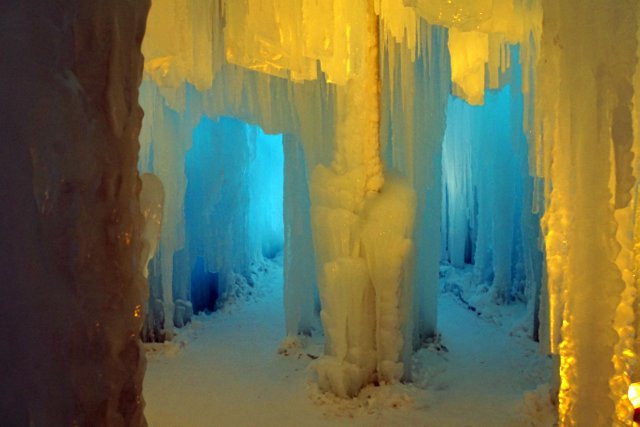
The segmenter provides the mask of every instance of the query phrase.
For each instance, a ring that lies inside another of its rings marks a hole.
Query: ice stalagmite
[[[380,124],[379,112],[380,104],[378,59],[379,39],[377,18],[372,3],[362,1],[350,7],[361,14],[360,20],[366,23],[363,33],[362,49],[366,51],[360,73],[338,88],[336,119],[336,147],[331,167],[320,165],[314,171],[311,181],[312,218],[323,322],[326,340],[326,354],[317,364],[320,387],[342,396],[354,396],[364,384],[376,378],[381,381],[399,380],[404,372],[401,356],[405,338],[401,334],[405,315],[398,299],[409,291],[410,277],[409,262],[412,258],[413,246],[410,239],[413,231],[415,196],[412,189],[399,177],[390,179],[385,185],[382,173],[379,130]]]

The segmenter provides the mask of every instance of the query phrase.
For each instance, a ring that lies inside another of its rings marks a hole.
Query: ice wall
[[[141,311],[146,295],[142,270],[140,230],[142,221],[137,200],[140,183],[136,169],[137,139],[142,113],[137,100],[142,67],[140,48],[149,2],[24,2],[8,0],[0,5],[0,30],[4,59],[0,64],[0,91],[6,107],[0,115],[1,150],[0,189],[4,220],[0,221],[0,267],[3,273],[0,324],[3,341],[0,349],[0,416],[4,425],[103,425],[118,426],[143,424],[141,388],[145,362],[138,336],[142,322]]]
[[[381,139],[386,163],[407,176],[416,192],[416,221],[413,236],[415,254],[412,276],[412,289],[405,302],[411,315],[406,317],[404,358],[406,358],[428,338],[433,337],[437,332],[437,300],[439,279],[441,186],[441,152],[445,126],[446,103],[451,89],[445,30],[418,20],[412,9],[406,8],[400,16],[392,15],[399,10],[384,2],[381,6],[384,46],[382,53],[382,100]],[[391,8],[387,14],[385,7]]]
[[[168,107],[159,95],[159,89],[146,78],[140,87],[140,103],[145,112],[140,135],[141,146],[139,160],[140,173],[151,172],[159,178],[163,186],[165,194],[163,216],[159,246],[159,250],[153,263],[155,269],[151,285],[159,287],[155,292],[152,288],[150,305],[162,307],[163,315],[160,323],[147,319],[146,325],[163,324],[163,331],[155,331],[154,336],[161,340],[166,336],[170,338],[173,332],[173,319],[175,314],[173,282],[174,272],[174,254],[185,247],[184,226],[184,201],[186,186],[186,177],[184,173],[184,160],[191,143],[191,131],[197,119],[185,113],[187,120],[183,120],[182,115]],[[153,315],[154,310],[150,310],[149,314]],[[149,335],[150,331],[146,331],[145,335]]]
[[[561,361],[560,372],[559,414],[561,425],[631,425],[632,408],[626,396],[631,376],[637,375],[637,354],[632,341],[638,337],[637,323],[632,307],[637,294],[637,281],[631,277],[636,268],[631,252],[635,255],[637,238],[631,218],[636,215],[637,160],[633,154],[633,122],[638,110],[632,103],[634,95],[633,77],[637,70],[637,37],[639,4],[634,1],[607,3],[588,1],[562,3],[543,1],[544,18],[536,87],[536,131],[537,170],[549,184],[546,188],[546,210],[543,221],[547,256],[551,348],[559,353]]]
[[[188,146],[181,129],[194,129],[202,114],[215,119],[222,116],[232,116],[250,123],[259,124],[266,132],[290,134],[289,140],[301,141],[302,146],[296,149],[295,144],[284,144],[288,157],[300,156],[297,166],[292,166],[287,173],[287,186],[296,188],[290,199],[285,200],[286,210],[285,214],[292,222],[288,227],[284,261],[290,268],[285,270],[287,300],[288,334],[309,333],[311,324],[317,324],[315,269],[305,269],[313,259],[311,235],[305,232],[309,228],[307,187],[297,180],[307,176],[309,165],[317,164],[320,159],[330,159],[331,152],[323,149],[323,145],[332,142],[333,102],[334,90],[321,78],[313,82],[293,84],[285,80],[231,65],[226,61],[224,53],[224,34],[231,30],[226,30],[222,20],[225,3],[215,1],[155,2],[150,15],[149,30],[143,49],[147,58],[145,68],[148,79],[142,88],[148,87],[150,96],[143,98],[143,104],[163,114],[149,115],[143,129],[141,157],[148,162],[140,162],[143,168],[153,169],[154,160],[158,155],[150,136],[159,129],[180,146],[177,156],[183,158]],[[174,195],[177,204],[182,203],[179,192],[185,193],[186,185],[181,169],[173,168],[163,179],[179,184]],[[172,245],[174,251],[181,251],[185,241],[178,234]],[[210,64],[211,70],[188,68],[193,61]],[[168,130],[164,124],[163,115],[177,118],[169,125],[175,130]],[[172,28],[179,36],[168,38],[164,36],[165,28]],[[207,47],[196,52],[191,50],[195,43],[199,45],[204,39]],[[211,16],[212,23],[196,18],[203,15]],[[183,228],[175,220],[170,228]],[[191,55],[197,55],[197,61]]]
[[[510,83],[498,91],[487,91],[483,106],[472,106],[460,99],[451,97],[447,111],[447,129],[444,140],[443,157],[444,191],[446,223],[443,227],[444,235],[445,261],[462,268],[465,264],[474,264],[476,284],[490,284],[492,299],[499,304],[517,300],[530,302],[532,333],[534,320],[539,315],[535,309],[536,295],[540,292],[541,276],[543,267],[539,236],[539,215],[534,213],[532,207],[535,179],[529,175],[529,149],[523,126],[523,99],[521,89],[521,74],[516,47],[510,51],[512,66],[502,78]]]
[[[222,299],[235,297],[237,281],[250,279],[250,264],[267,257],[271,259],[283,249],[283,153],[281,136],[268,136],[255,127],[233,119],[223,118],[216,122],[203,117],[193,133],[193,144],[186,157],[185,168],[187,179],[184,215],[189,272],[193,270],[197,263],[201,261],[205,273],[217,273],[217,282],[212,290]],[[191,292],[200,292],[199,286],[212,286],[204,282],[199,284],[191,278]],[[206,309],[214,310],[210,304]]]
[[[315,268],[315,256],[311,234],[310,206],[307,169],[302,144],[298,138],[288,134],[283,137],[284,155],[284,195],[284,213],[285,237],[284,260],[284,298],[287,335],[293,337],[300,335],[310,335],[320,329],[319,314],[319,298],[317,291]]]

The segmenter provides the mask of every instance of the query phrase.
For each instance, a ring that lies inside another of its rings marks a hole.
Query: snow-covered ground
[[[451,293],[442,293],[439,305],[439,326],[443,337],[441,342],[420,350],[414,358],[415,384],[366,387],[357,399],[342,400],[318,391],[312,379],[312,371],[309,367],[322,351],[320,339],[310,339],[304,348],[290,348],[283,354],[277,353],[283,338],[282,266],[266,262],[258,275],[253,295],[242,301],[237,301],[210,315],[200,315],[170,343],[147,345],[148,366],[144,384],[147,419],[151,427],[244,426],[490,426],[553,426],[553,410],[548,391],[550,361],[538,354],[536,345],[520,332],[518,314],[524,310],[510,307],[492,310],[490,317],[482,317],[469,310]],[[466,280],[465,272],[456,272],[452,280]]]

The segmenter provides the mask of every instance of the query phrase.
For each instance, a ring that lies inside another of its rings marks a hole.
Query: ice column
[[[383,183],[379,154],[379,78],[377,62],[377,20],[368,1],[362,0],[353,4],[366,24],[363,47],[372,55],[363,55],[365,63],[361,69],[362,75],[352,77],[344,87],[338,87],[336,121],[336,144],[334,157],[331,167],[319,166],[314,170],[311,183],[312,220],[320,296],[322,303],[321,317],[325,333],[325,355],[320,361],[317,369],[321,388],[332,391],[341,397],[354,396],[366,382],[371,381],[376,367],[375,338],[375,295],[360,241],[361,214],[367,193],[373,198]]]
[[[361,74],[353,76],[345,85],[337,88],[336,135],[335,153],[331,167],[320,165],[314,170],[311,182],[312,221],[322,310],[321,315],[326,338],[325,355],[316,365],[320,387],[342,396],[354,396],[367,381],[392,381],[400,379],[404,371],[401,356],[405,338],[401,334],[407,307],[400,307],[400,298],[408,292],[410,277],[408,266],[413,253],[412,236],[416,195],[401,177],[391,177],[384,183],[380,151],[380,99],[378,51],[379,47],[378,20],[373,8],[373,2],[359,1],[350,5],[351,12],[357,11],[356,21],[365,22],[364,32],[351,37],[363,37],[362,46],[366,54],[362,55]]]
[[[407,177],[416,192],[416,214],[413,238],[415,248],[411,292],[407,300],[408,306],[405,327],[405,357],[436,333],[438,283],[439,283],[441,197],[441,159],[447,101],[451,88],[445,29],[431,26],[410,13],[411,9],[401,11],[395,5],[386,10],[383,3],[381,11],[384,45],[382,61],[382,115],[381,133],[386,163]]]
[[[140,49],[149,2],[25,2],[9,0],[1,4],[0,25],[4,59],[0,64],[0,93],[7,106],[0,115],[1,152],[0,189],[3,217],[0,223],[0,268],[3,273],[0,331],[4,339],[0,351],[0,413],[4,425],[88,425],[133,426],[144,425],[142,387],[145,360],[138,336],[142,323],[141,313],[146,294],[141,265],[141,218],[137,196],[140,184],[136,168],[138,134],[142,115],[137,99],[143,60]]]
[[[629,344],[628,331],[633,328],[632,309],[625,307],[625,283],[628,279],[627,251],[631,247],[625,236],[616,233],[617,226],[626,234],[632,232],[628,215],[631,188],[636,180],[631,170],[633,76],[637,66],[637,38],[639,3],[635,1],[623,1],[605,4],[596,0],[561,3],[543,0],[544,17],[542,47],[537,89],[538,128],[542,142],[538,146],[545,158],[545,177],[551,180],[545,223],[545,232],[552,322],[562,321],[560,329],[554,323],[552,339],[561,339],[558,349],[561,358],[560,375],[559,413],[561,425],[630,425],[631,408],[626,396],[630,373],[625,361],[632,349]]]
[[[300,334],[308,335],[318,327],[316,312],[319,311],[317,296],[313,243],[311,236],[310,207],[307,172],[303,149],[300,140],[292,135],[284,135],[283,142],[285,159],[284,184],[284,192],[286,196],[284,202],[285,243],[284,254],[284,298],[287,336],[295,336]]]

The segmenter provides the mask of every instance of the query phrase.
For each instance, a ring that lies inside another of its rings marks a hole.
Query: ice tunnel
[[[635,0],[604,2],[597,0],[188,0],[57,2],[5,0],[0,7],[0,39],[3,43],[0,90],[7,107],[0,112],[1,271],[0,328],[0,418],[8,425],[96,425],[119,426],[207,424],[214,410],[221,425],[249,424],[264,415],[267,425],[311,425],[352,419],[363,424],[466,425],[471,412],[479,425],[632,426],[637,415],[640,339],[638,189],[640,174],[640,4]],[[275,293],[234,310],[217,310],[267,276]]]
[[[511,46],[513,64],[509,69],[509,83],[501,88],[485,92],[483,106],[472,105],[457,97],[449,97],[447,108],[447,127],[444,134],[443,149],[442,262],[454,268],[473,267],[472,279],[467,284],[468,289],[458,289],[459,284],[449,283],[445,286],[456,287],[455,292],[466,294],[465,299],[488,299],[500,304],[509,304],[519,300],[527,305],[528,329],[530,336],[535,339],[539,338],[540,295],[544,265],[543,249],[540,245],[540,221],[544,204],[536,190],[541,180],[529,174],[529,148],[523,126],[524,99],[520,90],[522,75],[517,46]]]
[[[149,137],[143,140],[139,168],[141,173],[154,175],[165,187],[165,193],[158,252],[150,260],[149,273],[150,297],[142,336],[145,341],[164,341],[174,327],[181,327],[188,323],[195,312],[212,311],[226,300],[245,297],[251,292],[252,280],[250,267],[265,258],[273,258],[283,251],[284,243],[283,212],[283,189],[284,159],[281,135],[267,135],[259,128],[227,117],[214,121],[203,116],[191,130],[180,131],[181,121],[179,114],[163,105],[148,105],[149,113],[143,123]],[[159,127],[147,121],[154,121],[154,107],[161,111],[162,123]],[[143,84],[142,99],[151,88]]]

